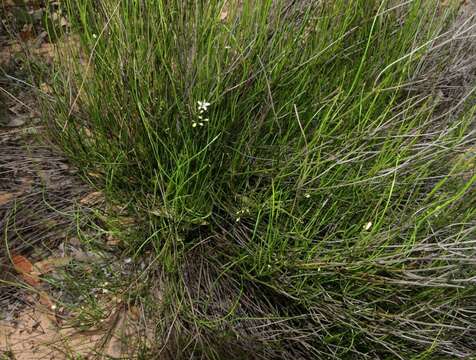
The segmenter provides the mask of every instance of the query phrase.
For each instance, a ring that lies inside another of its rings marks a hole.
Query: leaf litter
[[[7,36],[5,32],[0,32],[0,66],[6,75],[0,75],[0,101],[2,105],[0,113],[0,230],[7,246],[0,246],[0,358],[7,356],[18,360],[27,359],[66,359],[70,353],[79,356],[95,356],[99,351],[105,356],[118,357],[130,350],[129,345],[139,330],[139,310],[109,293],[106,287],[92,289],[92,296],[107,315],[100,323],[83,326],[75,320],[82,315],[67,304],[73,300],[78,304],[85,299],[72,298],[61,289],[56,288],[51,284],[68,281],[65,272],[69,266],[80,267],[86,276],[94,277],[94,272],[103,266],[101,262],[112,263],[115,259],[84,248],[74,234],[84,223],[75,223],[70,215],[75,211],[89,211],[90,207],[96,207],[104,205],[104,194],[90,189],[81,182],[62,156],[56,153],[50,144],[38,141],[43,128],[38,125],[38,114],[34,91],[38,91],[47,95],[53,92],[47,82],[42,82],[36,90],[20,79],[27,77],[20,69],[26,52],[45,64],[51,64],[57,51],[56,46],[48,41],[46,34],[37,23],[31,22],[19,26],[14,37]],[[0,30],[4,29],[7,17],[13,20],[9,9],[24,10],[31,19],[41,19],[43,10],[42,2],[26,1],[23,9],[14,2],[7,0],[2,6],[2,20]],[[110,249],[119,246],[119,240],[109,234],[104,240],[104,245]],[[67,26],[66,19],[58,14],[57,20],[61,26]],[[119,275],[129,270],[119,269]],[[118,262],[122,267],[130,265]],[[108,270],[110,277],[114,270]],[[69,46],[73,40],[67,39]]]

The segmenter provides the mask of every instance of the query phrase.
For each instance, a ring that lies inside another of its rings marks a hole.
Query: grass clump
[[[475,355],[475,239],[474,112],[472,69],[474,23],[472,17],[458,23],[457,3],[433,1],[317,0],[212,1],[152,0],[129,2],[65,0],[71,32],[80,38],[69,56],[63,52],[52,77],[54,100],[44,103],[52,138],[113,202],[119,203],[137,218],[138,225],[123,239],[128,256],[140,257],[153,251],[156,260],[147,269],[151,288],[159,277],[161,302],[142,292],[140,298],[157,311],[158,353],[175,358],[222,359],[232,354],[237,358],[350,358],[451,358]]]

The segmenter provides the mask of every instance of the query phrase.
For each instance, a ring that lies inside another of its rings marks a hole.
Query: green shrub
[[[156,333],[162,350],[174,358],[292,358],[303,359],[328,358],[411,359],[474,356],[475,314],[475,190],[474,161],[474,101],[470,65],[462,61],[473,56],[470,35],[474,34],[471,19],[455,26],[455,7],[435,1],[317,0],[210,1],[164,0],[122,1],[65,0],[72,31],[81,37],[69,56],[64,50],[53,75],[54,101],[46,102],[45,111],[52,138],[114,202],[125,204],[141,221],[135,235],[125,238],[128,252],[139,258],[145,250],[155,250],[161,270],[163,300]]]

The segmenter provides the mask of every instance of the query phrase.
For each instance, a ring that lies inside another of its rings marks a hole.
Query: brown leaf
[[[20,274],[24,281],[32,286],[36,287],[40,285],[40,281],[37,275],[33,273],[33,265],[28,259],[21,255],[13,255],[12,258],[12,262],[16,271]]]
[[[5,204],[9,202],[12,198],[13,199],[15,194],[14,193],[0,192],[0,206]]]
[[[23,41],[27,41],[33,38],[33,25],[31,24],[25,24],[22,29],[19,33],[19,35],[22,40]]]
[[[12,261],[16,271],[20,273],[30,273],[33,269],[33,265],[28,259],[21,255],[16,255],[12,256]]]
[[[131,319],[135,320],[135,321],[139,320],[140,316],[140,312],[138,307],[134,306],[130,306],[129,308],[129,312]]]
[[[120,244],[120,239],[119,239],[115,237],[111,234],[108,234],[106,240],[106,244],[110,246],[116,246]]]

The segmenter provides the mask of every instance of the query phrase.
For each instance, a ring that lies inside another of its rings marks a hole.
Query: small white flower
[[[193,121],[192,126],[194,129],[197,125],[197,123],[195,122],[194,123]]]
[[[204,100],[205,101],[200,101],[196,102],[198,103],[199,110],[202,111],[200,112],[207,111],[208,108],[211,104],[208,102]]]
[[[51,308],[50,306],[51,310],[53,310],[53,311],[57,309],[57,307],[54,303],[52,306],[51,304]]]
[[[97,35],[93,33],[92,36],[95,40],[97,37]]]
[[[236,222],[239,222],[241,219],[242,218],[238,217],[236,218]]]
[[[364,230],[366,230],[366,231],[370,229],[372,225],[372,222],[368,221],[370,222],[367,222],[364,226]]]
[[[127,264],[128,264],[132,262],[132,258],[127,258],[123,261]]]
[[[203,122],[200,122],[199,125],[202,126],[204,125]]]
[[[210,119],[207,118],[203,119],[203,122],[208,122],[209,120]]]
[[[231,50],[231,46],[227,46],[229,45],[225,46],[225,49],[229,50],[230,48]]]
[[[306,198],[310,198],[311,195],[307,193],[303,196]]]

